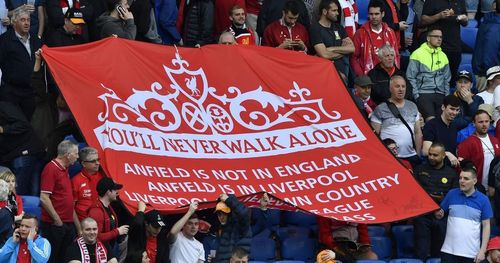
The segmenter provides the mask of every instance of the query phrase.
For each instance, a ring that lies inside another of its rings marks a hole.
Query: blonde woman
[[[0,205],[0,207],[9,206],[12,212],[15,216],[15,220],[16,222],[21,220],[24,214],[23,205],[22,201],[21,196],[16,194],[16,176],[10,169],[6,168],[0,170],[0,179],[6,181],[9,186],[9,191],[7,200]]]

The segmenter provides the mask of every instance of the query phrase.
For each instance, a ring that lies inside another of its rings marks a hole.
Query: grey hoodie
[[[119,18],[112,17],[109,12],[106,12],[97,18],[96,22],[99,32],[101,39],[111,36],[114,34],[121,38],[124,38],[134,40],[136,36],[136,30],[137,32],[136,26],[133,19],[123,20]]]

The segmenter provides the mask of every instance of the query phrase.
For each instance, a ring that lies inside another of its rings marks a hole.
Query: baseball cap
[[[67,18],[74,24],[85,24],[85,21],[84,21],[82,12],[78,9],[74,8],[69,8],[65,15],[65,18]]]
[[[99,196],[103,196],[108,190],[118,190],[122,188],[123,186],[122,184],[118,184],[113,181],[110,177],[102,177],[97,184],[96,189]]]
[[[225,203],[221,201],[222,202],[218,202],[216,206],[215,212],[221,211],[228,214],[232,211],[231,210]]]
[[[470,72],[466,70],[461,70],[463,71],[459,71],[458,78],[458,79],[462,78],[466,78],[467,79],[471,82],[472,82],[472,73],[470,73]]]
[[[161,227],[165,226],[165,224],[162,220],[161,216],[157,210],[151,210],[144,215],[144,220],[154,227]]]
[[[492,119],[493,117],[494,108],[491,104],[487,104],[486,103],[482,104],[478,106],[478,110],[482,110],[486,111],[489,114]]]
[[[369,77],[365,75],[362,75],[355,78],[354,83],[355,84],[362,87],[373,85],[373,83]]]
[[[487,80],[491,80],[495,77],[500,74],[500,66],[494,66],[490,68],[489,68],[486,73]]]
[[[500,237],[495,237],[491,239],[490,239],[488,243],[487,250],[488,251],[493,250],[500,249]]]

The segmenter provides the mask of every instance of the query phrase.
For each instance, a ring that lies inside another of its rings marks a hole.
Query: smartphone
[[[125,10],[122,5],[118,5],[117,4],[116,9],[120,15],[124,16],[125,14]]]

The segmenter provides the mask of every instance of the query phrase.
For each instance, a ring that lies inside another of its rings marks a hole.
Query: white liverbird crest
[[[180,54],[176,51],[175,56],[171,61],[171,67],[163,65],[165,71],[170,82],[170,87],[166,89],[158,82],[152,83],[149,90],[131,89],[134,93],[124,100],[117,95],[113,90],[104,84],[100,84],[107,92],[97,97],[105,103],[105,111],[98,115],[99,121],[105,122],[112,113],[118,121],[125,123],[133,119],[137,122],[150,124],[160,131],[168,132],[177,130],[183,122],[197,133],[226,134],[232,133],[235,127],[235,123],[252,131],[262,131],[273,127],[279,124],[295,122],[293,116],[312,124],[319,123],[322,118],[337,120],[341,118],[340,112],[334,111],[328,112],[323,108],[322,99],[309,98],[312,94],[308,88],[302,87],[295,81],[291,82],[292,87],[288,90],[289,98],[285,98],[264,90],[261,85],[253,90],[242,92],[237,86],[231,86],[222,91],[210,86],[204,71],[201,67],[195,70],[189,69],[189,63],[181,58]],[[146,108],[147,102],[160,103],[161,107],[157,109]],[[254,106],[248,110],[246,104],[252,101],[258,103],[261,108]],[[180,99],[182,95],[188,100]]]

